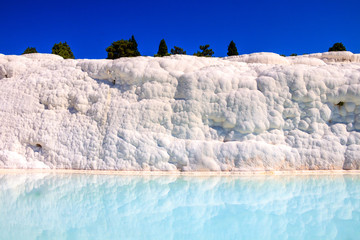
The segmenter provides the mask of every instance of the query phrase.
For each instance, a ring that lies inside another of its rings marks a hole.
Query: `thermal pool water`
[[[136,176],[83,174],[23,173],[21,174],[0,174],[0,240],[47,239],[158,239],[259,239],[263,240],[268,239],[360,239],[360,175],[316,175],[278,176],[196,176]]]

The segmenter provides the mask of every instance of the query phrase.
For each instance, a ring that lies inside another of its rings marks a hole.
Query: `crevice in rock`
[[[74,107],[70,106],[69,105],[68,110],[71,114],[76,114],[78,112]]]
[[[31,144],[28,144],[29,149],[30,148],[35,152],[41,153],[43,150],[43,146],[39,143],[34,143],[36,144],[29,143]]]
[[[343,103],[345,102],[341,101],[336,104],[338,107],[341,107],[345,104]]]
[[[43,105],[45,110],[48,110],[49,109],[48,105],[43,103],[40,101],[39,104]]]

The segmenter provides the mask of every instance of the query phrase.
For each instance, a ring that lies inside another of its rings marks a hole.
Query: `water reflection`
[[[174,239],[356,239],[360,234],[360,175],[299,176],[206,177],[146,176],[93,175],[77,174],[9,174],[0,176],[0,239]]]

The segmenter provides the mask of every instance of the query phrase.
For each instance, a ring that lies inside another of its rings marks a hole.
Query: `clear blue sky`
[[[265,51],[288,55],[295,53],[301,54],[327,51],[336,42],[343,42],[347,49],[355,53],[360,53],[360,0],[344,0],[340,1],[328,0],[248,0],[244,1],[226,0],[206,1],[186,0],[180,1],[122,0],[112,1],[108,0],[86,1],[67,0],[59,1],[44,0],[20,1],[0,0],[0,53],[7,54],[21,54],[28,46],[37,48],[38,52],[51,53],[51,49],[54,43],[67,41],[71,48],[76,58],[106,58],[107,54],[105,50],[112,42],[122,39],[129,39],[133,34],[137,40],[139,50],[142,55],[153,55],[157,53],[160,40],[165,39],[169,50],[175,45],[183,48],[188,54],[192,54],[198,50],[200,45],[210,44],[216,56],[226,56],[228,43],[233,39],[240,54]]]

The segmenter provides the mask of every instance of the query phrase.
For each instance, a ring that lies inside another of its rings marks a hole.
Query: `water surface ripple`
[[[40,173],[42,174],[0,174],[0,240],[35,239],[154,239],[158,240],[163,239],[262,239],[360,239],[360,175],[285,176],[209,177],[163,176],[134,176]]]

